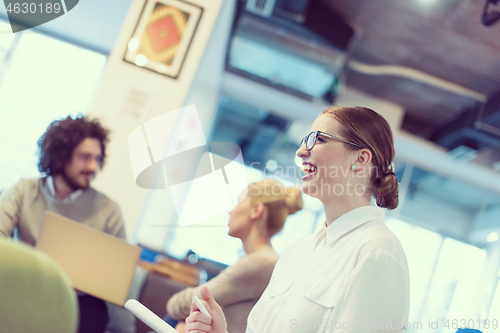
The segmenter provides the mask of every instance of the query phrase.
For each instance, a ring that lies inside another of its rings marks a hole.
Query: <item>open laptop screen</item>
[[[37,243],[36,247],[50,256],[58,262],[68,275],[74,288],[88,294],[122,306],[125,302],[141,251],[140,247],[131,245],[125,241],[96,229],[69,219],[54,213],[46,211],[41,233]]]

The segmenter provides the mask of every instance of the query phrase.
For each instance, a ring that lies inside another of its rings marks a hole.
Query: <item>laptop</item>
[[[77,222],[54,213],[46,211],[40,236],[35,247],[52,257],[65,271],[75,289],[120,306],[124,306],[141,252],[141,247],[131,245],[123,240],[86,225]]]

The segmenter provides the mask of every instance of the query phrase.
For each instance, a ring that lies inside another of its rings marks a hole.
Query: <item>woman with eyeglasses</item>
[[[409,308],[409,275],[406,257],[398,239],[384,224],[384,210],[370,205],[372,196],[379,207],[393,209],[398,206],[398,184],[392,164],[395,152],[392,133],[386,120],[371,109],[360,107],[332,107],[322,112],[312,125],[311,131],[303,140],[297,154],[302,160],[304,175],[302,179],[302,192],[323,201],[326,218],[326,227],[315,233],[299,240],[286,249],[275,268],[268,286],[250,313],[247,323],[246,333],[331,332],[406,332]],[[224,315],[206,287],[201,292],[205,307],[210,311],[212,319],[200,313],[196,304],[192,303],[185,332],[204,332],[227,333]]]

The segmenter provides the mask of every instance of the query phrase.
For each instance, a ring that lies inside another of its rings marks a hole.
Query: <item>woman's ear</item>
[[[356,166],[355,170],[361,170],[365,168],[369,165],[373,158],[372,153],[369,149],[361,149],[357,151],[356,150],[356,155],[354,163]]]
[[[264,212],[264,204],[261,202],[257,202],[252,206],[250,214],[250,219],[255,220],[259,219],[263,214]]]

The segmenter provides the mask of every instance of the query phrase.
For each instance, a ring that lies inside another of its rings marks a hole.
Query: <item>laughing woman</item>
[[[386,120],[371,109],[360,107],[333,107],[326,110],[316,119],[296,155],[302,159],[305,173],[301,191],[322,201],[326,215],[327,227],[298,241],[285,251],[275,267],[269,285],[250,313],[247,323],[246,333],[293,332],[404,332],[409,310],[409,276],[406,258],[398,239],[384,224],[384,210],[370,205],[372,196],[379,207],[393,209],[398,206],[398,183],[391,166],[395,153],[392,133]],[[204,332],[227,333],[225,319],[218,305],[211,296],[207,288],[202,288],[204,304],[212,315],[212,319],[199,312],[195,304],[191,304],[191,313],[187,320],[186,332]]]

